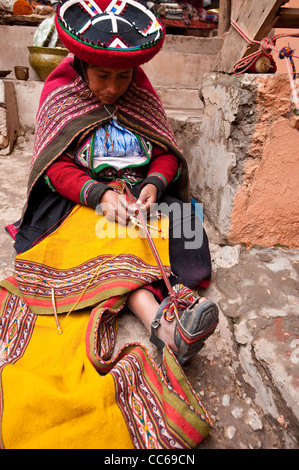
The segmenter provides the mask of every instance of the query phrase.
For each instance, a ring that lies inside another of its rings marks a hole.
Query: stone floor
[[[213,274],[211,286],[201,294],[209,297],[218,303],[220,311],[220,322],[214,335],[208,339],[204,348],[184,369],[186,376],[212,419],[215,426],[210,436],[199,446],[204,449],[298,449],[299,439],[299,284],[299,250],[291,250],[281,247],[270,248],[254,247],[247,249],[243,246],[220,246],[210,243],[213,262]],[[33,144],[33,134],[27,133],[20,136],[12,154],[8,156],[0,156],[0,244],[0,275],[3,279],[12,273],[14,254],[12,241],[4,229],[5,225],[19,218],[25,199],[27,179]],[[144,344],[158,364],[160,356],[153,345],[149,343],[147,334],[143,327],[130,312],[124,312],[120,318],[118,336],[118,344],[136,339]]]

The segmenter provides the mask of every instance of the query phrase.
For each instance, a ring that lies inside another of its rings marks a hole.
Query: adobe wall
[[[299,166],[299,130],[291,127],[289,118],[290,104],[290,85],[286,74],[264,75],[253,74],[233,75],[212,73],[204,75],[200,92],[205,105],[203,119],[197,133],[186,129],[182,132],[176,128],[177,137],[186,154],[190,168],[191,190],[196,199],[203,202],[206,224],[210,227],[212,240],[222,243],[243,243],[248,246],[255,245],[269,246],[282,245],[293,248],[299,246],[299,186],[298,182]]]
[[[250,149],[250,159],[244,164],[243,180],[238,188],[234,202],[228,239],[233,242],[240,241],[249,245],[256,244],[269,246],[278,245],[285,245],[291,248],[299,247],[299,130],[291,127],[289,117],[290,99],[289,82],[283,74],[266,79],[260,79],[257,83],[257,119]]]

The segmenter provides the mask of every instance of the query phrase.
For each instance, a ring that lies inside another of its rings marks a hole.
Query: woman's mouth
[[[102,100],[103,104],[113,104],[117,99],[117,97],[113,97],[109,96],[111,97],[102,97]]]

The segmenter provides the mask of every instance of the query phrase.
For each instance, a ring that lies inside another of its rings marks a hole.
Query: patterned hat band
[[[148,61],[158,53],[162,46],[165,36],[165,30],[164,26],[153,13],[142,4],[134,0],[114,0],[107,2],[107,0],[61,0],[57,9],[56,24],[59,37],[67,49],[82,60],[94,65],[116,68],[128,68],[143,64]]]

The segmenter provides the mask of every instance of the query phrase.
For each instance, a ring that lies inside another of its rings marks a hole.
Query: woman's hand
[[[144,213],[145,211],[148,215],[153,207],[154,206],[150,206],[156,203],[158,190],[156,186],[150,183],[145,186],[144,186],[139,195],[139,197],[136,203],[140,208]]]
[[[115,221],[123,225],[127,225],[130,219],[130,215],[133,213],[129,211],[129,205],[126,199],[125,195],[122,195],[112,190],[107,190],[101,198],[100,202],[103,213],[109,221]]]
[[[136,204],[137,204],[142,212],[149,214],[151,209],[151,205],[156,203],[157,195],[157,189],[155,185],[151,184],[147,184],[141,191],[138,199],[135,204],[129,204],[125,196],[118,193],[112,190],[105,191],[100,201],[103,213],[108,220],[115,221],[123,225],[128,225],[131,216],[136,216],[137,211]]]

